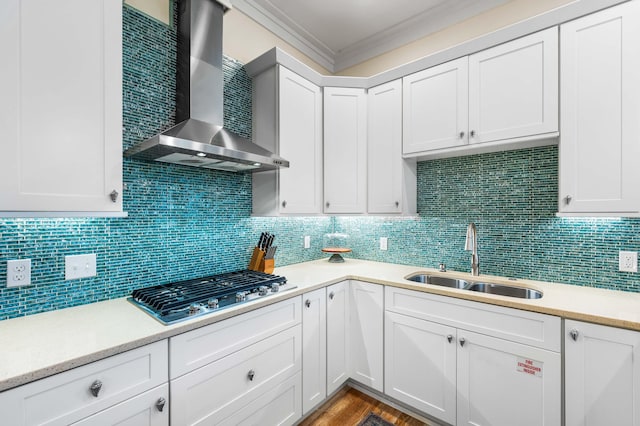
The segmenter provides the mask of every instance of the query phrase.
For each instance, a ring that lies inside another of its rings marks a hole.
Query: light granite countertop
[[[441,273],[434,269],[351,259],[347,259],[345,263],[333,264],[323,260],[308,262],[276,268],[275,274],[286,276],[289,283],[297,285],[296,289],[191,320],[168,326],[162,324],[123,298],[90,304],[13,319],[0,321],[0,391],[4,390],[157,341],[322,287],[348,279],[353,279],[486,303],[640,331],[640,294],[528,280],[510,280],[505,277],[487,276],[473,277],[469,274],[452,271]],[[507,284],[537,289],[544,293],[543,298],[528,300],[415,283],[404,278],[416,272],[420,272],[478,281]]]

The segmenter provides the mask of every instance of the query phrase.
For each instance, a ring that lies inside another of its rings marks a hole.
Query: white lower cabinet
[[[170,339],[171,353],[176,355],[171,357],[171,424],[178,425],[226,424],[293,424],[302,416],[301,379],[302,357],[302,333],[300,321],[300,296],[189,332]],[[196,367],[183,374],[185,362]],[[219,344],[206,344],[217,337],[221,339]]]
[[[73,424],[79,426],[137,426],[141,425],[156,426],[169,426],[169,387],[167,383],[98,413]]]
[[[350,284],[350,308],[349,329],[350,352],[349,356],[350,368],[350,377],[360,383],[383,393],[383,333],[384,311],[384,286],[352,280]]]
[[[640,332],[633,331],[569,320],[565,320],[565,409],[567,426],[590,425],[603,425],[636,426],[640,425]]]
[[[82,424],[132,424],[127,422],[129,418],[149,419],[155,422],[150,424],[166,424],[168,406],[166,389],[167,375],[167,341],[165,340],[116,355],[0,393],[0,423],[13,426],[24,425],[66,425],[86,419]],[[159,403],[162,397],[165,401],[165,406]]]
[[[460,425],[508,426],[513,425],[561,425],[561,385],[560,318],[546,315],[466,301],[387,286],[385,296],[385,394],[446,423]]]
[[[349,326],[349,281],[344,281],[327,287],[327,389],[329,395],[339,388],[349,377],[349,357],[350,351]]]
[[[385,315],[385,337],[387,341],[385,345],[385,394],[407,404],[416,409],[451,424],[455,423],[456,413],[456,328],[387,311]]]
[[[326,372],[327,350],[326,335],[327,325],[326,320],[327,316],[326,307],[326,289],[322,288],[303,295],[302,322],[302,357],[303,361],[302,368],[302,398],[303,414],[307,413],[313,408],[325,400],[327,393],[327,377]]]

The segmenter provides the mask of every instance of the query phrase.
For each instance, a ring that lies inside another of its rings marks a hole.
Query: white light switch
[[[65,256],[65,280],[70,280],[88,277],[92,277],[97,275],[96,268],[96,254],[88,254],[84,255],[79,255]]]
[[[306,249],[310,248],[310,236],[304,236],[304,248]]]
[[[386,237],[380,237],[380,250],[387,250],[388,246],[388,238]]]

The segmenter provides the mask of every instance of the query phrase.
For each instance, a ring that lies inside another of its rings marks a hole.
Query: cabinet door
[[[559,212],[603,212],[620,213],[640,211],[640,192],[636,189],[640,179],[640,169],[637,165],[637,160],[640,156],[640,119],[640,51],[636,45],[640,37],[640,2],[632,1],[568,23],[561,26],[561,82],[562,98],[559,195]]]
[[[476,143],[520,138],[533,139],[558,131],[558,31],[555,27],[498,46],[469,56],[469,119],[470,143]]]
[[[622,426],[640,426],[640,367],[638,363],[640,359],[640,333],[632,331],[574,321],[565,320],[565,405],[567,426],[616,424]]]
[[[0,4],[0,81],[0,126],[3,130],[0,146],[0,211],[32,211],[119,212],[122,208],[122,2],[113,0],[51,2],[46,0],[3,0]],[[109,196],[115,190],[118,195],[114,202]]]
[[[467,135],[468,121],[468,58],[464,57],[408,76],[403,78],[403,153],[408,154],[437,149],[465,145],[468,141]]]
[[[457,425],[514,426],[561,425],[561,354],[458,329],[457,378],[458,399],[457,404]]]
[[[367,143],[366,134],[366,107],[367,101],[365,89],[326,87],[324,91],[324,159],[325,163],[324,186],[325,213],[364,213],[366,209],[366,154],[366,147]]]
[[[450,424],[455,424],[456,420],[456,328],[450,327],[387,311],[385,317],[385,394]]]
[[[367,182],[368,191],[367,204],[367,212],[380,214],[403,213],[415,213],[406,198],[411,199],[411,195],[403,196],[404,192],[416,191],[415,183],[411,184],[409,180],[411,173],[410,167],[415,168],[415,161],[402,159],[402,84],[400,79],[386,84],[369,89],[367,96],[368,102],[367,157],[368,161],[367,168],[368,177]]]
[[[322,93],[319,87],[285,68],[279,66],[279,109],[278,128],[279,154],[290,162],[290,167],[279,169],[279,193],[280,197],[279,212],[286,214],[299,214],[322,213],[322,173],[323,168],[322,151]]]
[[[302,381],[303,385],[302,394],[302,406],[303,414],[307,413],[326,398],[326,367],[327,347],[326,340],[327,336],[326,329],[326,289],[322,288],[303,295],[302,322]]]
[[[156,426],[169,426],[169,388],[168,383],[160,386],[100,412],[73,424],[76,426],[137,426],[141,425]]]
[[[327,288],[327,394],[331,394],[341,386],[349,377],[349,356],[350,350],[349,327],[349,282],[345,281],[328,287]]]
[[[378,391],[383,392],[383,327],[384,315],[383,306],[384,290],[382,285],[367,283],[356,281],[350,281],[350,339],[351,344],[350,351],[350,375],[352,379]]]

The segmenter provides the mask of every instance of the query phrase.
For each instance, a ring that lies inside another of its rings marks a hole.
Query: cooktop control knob
[[[219,306],[219,300],[216,298],[212,299],[210,299],[207,304],[210,309],[217,309]]]
[[[273,283],[271,286],[271,292],[278,292],[280,289],[280,284],[278,283]]]
[[[258,294],[261,296],[265,296],[267,295],[269,291],[268,287],[263,285],[258,287]]]
[[[189,315],[194,315],[201,311],[201,307],[197,304],[191,304],[189,307]]]
[[[236,295],[236,302],[241,302],[246,300],[246,292],[237,292]]]

